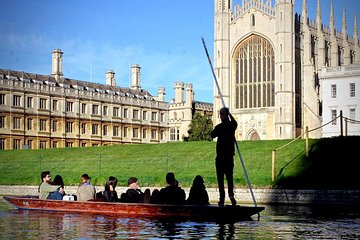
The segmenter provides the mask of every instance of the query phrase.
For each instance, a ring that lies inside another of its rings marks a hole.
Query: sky
[[[130,67],[134,64],[139,64],[141,68],[141,87],[156,96],[159,87],[165,87],[166,92],[165,101],[170,101],[174,96],[174,82],[192,83],[196,101],[213,102],[213,94],[214,80],[201,40],[203,36],[212,59],[213,59],[214,21],[214,0],[108,0],[104,1],[88,0],[61,0],[56,1],[42,0],[1,0],[0,7],[0,68],[47,75],[51,74],[51,52],[55,49],[61,49],[63,53],[63,75],[68,78],[105,84],[105,75],[108,70],[115,71],[117,85],[121,87],[130,87]],[[346,7],[348,35],[353,36],[354,17],[356,13],[360,20],[360,0],[333,0],[335,9],[335,23],[337,31],[341,31],[342,9]],[[323,23],[329,26],[330,0],[321,0]],[[316,14],[317,0],[307,0],[309,18],[315,20]],[[295,0],[295,11],[301,13],[302,0]],[[233,0],[235,4],[242,0]]]

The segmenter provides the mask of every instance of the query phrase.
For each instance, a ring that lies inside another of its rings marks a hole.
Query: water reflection
[[[283,206],[277,207],[268,205],[259,220],[231,223],[196,222],[186,221],[164,221],[145,219],[122,218],[104,215],[74,214],[29,210],[22,210],[0,211],[0,225],[1,239],[302,239],[306,238],[345,239],[360,239],[360,233],[358,227],[360,223],[360,213],[353,210],[338,209],[333,207],[317,208]]]
[[[234,224],[232,223],[226,224],[220,223],[218,227],[218,236],[217,234],[218,239],[224,240],[233,239],[234,237]]]
[[[291,237],[291,239],[317,238],[334,239],[359,239],[360,233],[358,227],[360,223],[360,209],[352,207],[336,206],[328,206],[315,206],[311,207],[307,206],[273,206],[269,207],[262,219],[261,224],[267,226],[267,229],[271,230],[273,235]]]

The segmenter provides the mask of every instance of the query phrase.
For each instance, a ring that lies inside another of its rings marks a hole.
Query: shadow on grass
[[[349,136],[343,137],[325,138],[317,140],[310,150],[308,159],[304,156],[299,158],[295,158],[282,167],[275,183],[275,187],[279,188],[290,189],[355,189],[360,190],[360,136]],[[299,171],[295,174],[287,176],[284,174],[286,171],[286,167],[290,164],[295,164],[295,160],[300,162],[296,163],[299,167]]]

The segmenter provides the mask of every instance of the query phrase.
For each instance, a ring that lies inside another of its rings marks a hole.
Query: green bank
[[[119,179],[119,185],[125,186],[128,178],[132,176],[137,176],[142,186],[163,186],[165,182],[165,174],[170,171],[174,172],[181,186],[189,188],[195,175],[202,175],[208,188],[217,186],[214,163],[216,143],[211,141],[186,142],[158,144],[121,145],[100,147],[24,150],[18,150],[0,151],[0,185],[38,185],[40,181],[40,173],[45,170],[50,170],[53,176],[58,174],[62,176],[66,185],[78,185],[80,176],[84,173],[88,173],[92,178],[92,182],[97,185],[103,185],[108,176],[113,175]],[[360,136],[342,137],[309,140],[309,156],[306,157],[306,144],[304,139],[293,141],[289,140],[255,141],[238,141],[240,152],[253,188],[275,188],[316,189],[360,189],[358,150],[360,146]],[[240,157],[236,153],[235,158],[234,179],[236,187],[248,187],[240,161]],[[275,181],[272,181],[272,151],[279,148],[275,155]]]

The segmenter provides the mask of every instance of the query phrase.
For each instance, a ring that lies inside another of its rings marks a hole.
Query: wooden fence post
[[[340,136],[343,136],[343,119],[342,110],[340,110]]]
[[[305,135],[306,137],[306,159],[308,159],[309,155],[309,137],[308,126],[306,126],[306,131],[305,129],[306,133]]]
[[[276,150],[273,150],[272,153],[272,181],[275,181],[275,164]]]
[[[344,122],[345,120],[345,136],[348,136],[348,118],[345,117]]]

